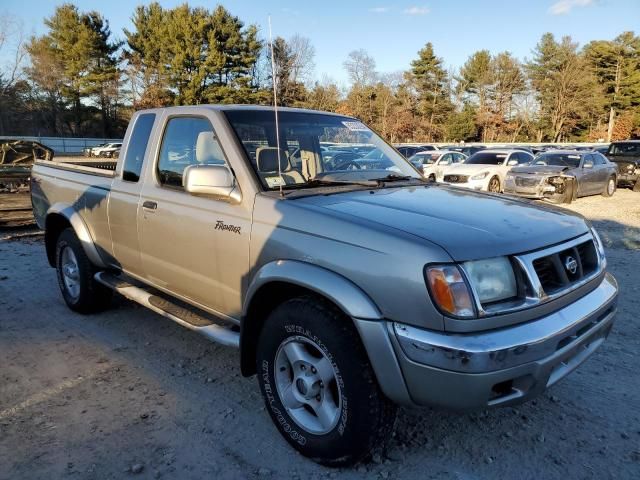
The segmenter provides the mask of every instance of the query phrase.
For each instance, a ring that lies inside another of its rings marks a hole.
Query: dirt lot
[[[388,455],[355,469],[333,470],[318,466],[294,453],[282,440],[265,412],[254,378],[242,379],[237,366],[237,351],[211,343],[161,317],[120,299],[109,312],[87,318],[70,312],[63,304],[53,270],[47,266],[40,237],[8,240],[6,230],[0,236],[0,479],[43,478],[107,479],[134,476],[141,478],[339,478],[476,479],[640,479],[640,316],[640,195],[623,189],[611,199],[595,197],[578,201],[569,207],[593,219],[607,244],[610,269],[617,277],[621,287],[620,310],[611,337],[588,362],[538,400],[522,406],[463,415],[416,409],[402,409]]]

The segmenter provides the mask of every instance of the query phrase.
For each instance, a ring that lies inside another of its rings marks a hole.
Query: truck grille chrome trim
[[[489,316],[510,313],[529,308],[554,300],[579,288],[599,276],[604,271],[605,261],[600,254],[592,235],[588,233],[572,240],[547,248],[529,253],[512,256],[514,267],[519,278],[519,288],[520,292],[517,298],[491,304],[483,304],[479,301],[477,293],[471,284],[471,287],[479,317]]]

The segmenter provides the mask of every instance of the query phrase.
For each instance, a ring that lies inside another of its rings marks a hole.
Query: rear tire
[[[604,197],[612,197],[616,190],[616,178],[612,175],[607,181],[607,183],[602,193],[603,198]]]
[[[346,466],[366,459],[375,452],[382,450],[392,434],[397,409],[381,392],[360,338],[351,321],[334,306],[317,297],[310,295],[289,300],[278,306],[269,316],[260,335],[257,351],[257,364],[258,380],[267,409],[275,425],[286,440],[303,455],[327,466]]]
[[[58,281],[63,298],[70,309],[80,313],[91,313],[103,310],[108,307],[113,294],[112,290],[94,280],[94,275],[98,270],[91,262],[87,256],[79,240],[71,228],[67,228],[59,235],[56,245],[56,268]]]

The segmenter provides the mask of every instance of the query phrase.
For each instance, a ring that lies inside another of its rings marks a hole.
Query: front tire
[[[109,304],[113,294],[112,290],[96,282],[93,277],[97,270],[87,256],[79,240],[72,229],[68,228],[59,235],[56,245],[56,268],[58,281],[63,298],[70,309],[81,313],[91,313],[105,309]]]
[[[495,176],[490,179],[488,186],[488,191],[494,193],[499,193],[501,192],[501,188],[500,179],[496,176]]]
[[[286,440],[303,455],[327,466],[350,465],[366,459],[373,453],[383,449],[392,432],[397,409],[381,392],[359,336],[350,319],[346,317],[334,306],[315,296],[304,296],[289,300],[278,306],[269,316],[260,335],[257,351],[257,365],[258,379],[265,403],[273,422]]]
[[[603,198],[604,197],[612,197],[616,190],[616,178],[612,175],[607,181],[607,183],[602,193]]]

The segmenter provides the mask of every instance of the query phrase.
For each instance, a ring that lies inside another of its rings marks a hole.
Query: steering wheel
[[[336,170],[360,170],[362,169],[362,165],[358,163],[354,160],[346,160],[335,167]],[[355,168],[350,168],[350,167],[354,167]]]

